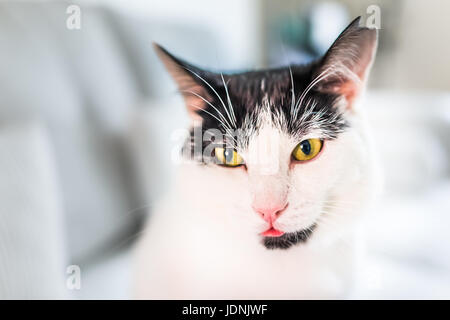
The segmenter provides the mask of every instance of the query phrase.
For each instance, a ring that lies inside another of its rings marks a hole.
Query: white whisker
[[[291,88],[292,96],[291,107],[290,112],[292,117],[293,116],[294,110],[296,104],[295,97],[295,92],[294,83],[293,79],[292,70],[289,64],[289,68],[291,83]]]
[[[225,104],[220,96],[214,88],[208,82],[195,72],[187,68],[184,68],[193,74],[206,84],[216,95],[219,99],[223,106],[226,111],[227,111],[226,105]],[[227,113],[228,115],[228,112]]]
[[[181,92],[185,92],[190,93],[196,96],[201,99],[206,103],[211,106],[214,110],[216,110],[223,120],[224,121],[226,122],[230,129],[231,129],[231,126],[227,120],[221,112],[211,103],[206,99],[200,95],[192,91],[188,90],[181,90]]]
[[[189,106],[199,109],[199,110],[204,112],[210,115],[216,119],[221,124],[225,130],[228,130],[228,128],[226,124],[220,119],[210,112],[206,110],[205,109],[195,105],[191,104],[189,104]]]
[[[222,82],[223,82],[225,89],[227,97],[228,106],[233,119],[229,119],[234,121],[234,125],[236,128],[236,120],[237,122],[235,115],[231,100],[229,94],[228,90],[227,85],[224,80],[223,74],[221,73]],[[228,115],[228,112],[227,113]]]

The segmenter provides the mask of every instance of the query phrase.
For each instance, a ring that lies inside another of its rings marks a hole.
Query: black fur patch
[[[236,125],[230,129],[234,130],[241,130],[243,139],[239,140],[244,149],[248,143],[247,129],[249,123],[257,131],[257,121],[263,105],[268,106],[274,119],[283,117],[283,131],[299,140],[312,129],[316,129],[323,133],[322,139],[336,139],[345,129],[348,125],[341,108],[336,105],[340,102],[341,96],[332,94],[324,93],[311,89],[298,107],[298,111],[295,117],[292,116],[292,105],[299,102],[301,95],[312,79],[314,64],[303,66],[294,66],[290,68],[283,68],[226,75],[219,79],[212,72],[206,75],[202,74],[204,78],[214,89],[216,93],[206,86],[211,98],[210,102],[215,108],[207,104],[205,109],[196,111],[203,119],[202,128],[203,134],[209,129],[219,129],[224,135],[227,131],[217,118],[221,118],[218,111],[228,119],[226,108],[231,107],[236,118]],[[191,150],[191,156],[195,150],[203,152],[209,142],[204,140],[194,141],[194,130],[192,129],[190,138],[185,147]],[[228,95],[231,101],[230,107],[228,104]],[[227,86],[228,94],[225,89],[224,82]],[[197,159],[201,161],[202,157],[198,155]],[[294,98],[291,92],[294,87]],[[195,145],[199,143],[203,144],[201,146]]]
[[[264,237],[263,242],[264,246],[268,249],[287,249],[299,243],[304,243],[309,239],[313,232],[316,226],[314,223],[310,228],[295,232],[290,233],[286,233],[279,237]]]

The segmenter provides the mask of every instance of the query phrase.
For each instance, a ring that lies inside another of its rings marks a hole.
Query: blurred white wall
[[[403,10],[398,18],[398,28],[400,28],[399,36],[397,40],[397,49],[389,65],[385,67],[391,71],[387,80],[392,82],[392,86],[396,88],[409,89],[427,89],[450,90],[450,65],[449,61],[450,53],[450,20],[446,16],[450,10],[450,1],[442,0],[409,0],[404,2]]]
[[[250,68],[259,66],[262,60],[261,47],[262,35],[260,31],[261,8],[261,2],[257,0],[237,0],[215,1],[213,6],[211,1],[205,0],[195,0],[191,1],[177,0],[163,1],[151,0],[147,1],[137,0],[85,0],[80,3],[95,4],[103,4],[117,8],[122,12],[129,12],[142,17],[153,18],[157,21],[172,22],[183,25],[184,24],[206,29],[216,35],[214,43],[204,43],[204,47],[226,48],[226,52],[217,51],[217,64],[209,67],[225,69],[231,69]]]
[[[397,89],[427,89],[450,90],[450,64],[446,61],[450,53],[450,20],[442,18],[439,12],[450,12],[450,1],[440,0],[414,0],[390,2],[381,0],[376,2],[381,8],[382,29],[379,37],[384,37],[385,45],[389,52],[379,56],[373,73],[371,82],[375,87]],[[235,0],[211,2],[206,0],[169,0],[163,1],[151,0],[147,1],[137,0],[82,0],[81,3],[92,4],[104,4],[117,8],[122,12],[129,12],[135,15],[161,21],[193,26],[205,29],[215,35],[215,41],[204,43],[205,48],[212,47],[217,51],[217,58],[211,61],[218,61],[212,65],[206,63],[206,67],[229,70],[253,68],[263,66],[265,59],[264,45],[266,35],[264,26],[277,12],[295,9],[312,2],[307,0],[289,0],[275,3],[255,0]],[[347,7],[351,15],[365,15],[367,7],[374,3],[370,0],[360,1],[341,0],[337,1],[327,0],[326,2],[339,2]]]

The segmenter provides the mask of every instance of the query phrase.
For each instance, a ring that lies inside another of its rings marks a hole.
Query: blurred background
[[[445,15],[450,9],[450,2],[442,0],[352,1],[271,1],[267,0],[183,1],[92,0],[88,1],[0,1],[0,204],[0,298],[114,298],[131,298],[132,257],[133,245],[142,232],[143,223],[153,204],[169,188],[174,165],[171,159],[186,119],[182,102],[168,76],[152,50],[151,41],[157,41],[175,54],[199,66],[227,71],[252,69],[309,61],[323,54],[343,28],[358,15],[367,21],[378,7],[380,15],[379,50],[373,69],[365,102],[384,176],[383,193],[366,219],[367,256],[363,261],[357,287],[352,298],[450,298],[450,62],[450,21]]]

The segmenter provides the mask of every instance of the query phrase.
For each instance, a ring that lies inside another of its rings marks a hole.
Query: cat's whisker
[[[228,113],[227,108],[224,102],[218,93],[209,82],[207,82],[204,78],[199,75],[194,71],[189,69],[190,68],[183,67],[197,77],[209,87],[215,94],[218,98],[222,104],[222,105],[227,113]]]
[[[295,91],[293,77],[291,66],[289,64],[289,69],[291,84],[291,93],[292,91],[291,105],[290,112],[292,116],[294,113],[295,103],[296,105],[295,96]]]
[[[226,131],[228,128],[228,126],[220,119],[210,112],[206,110],[205,109],[198,106],[197,105],[189,104],[190,107],[193,107],[200,110],[201,111],[206,113],[213,117],[218,121],[219,121],[219,122],[224,128]]]
[[[235,112],[234,114],[234,109],[229,94],[227,85],[224,80],[223,73],[221,73],[221,78],[224,85],[227,97],[228,106],[230,110],[230,112],[232,116],[235,128],[237,126]],[[227,113],[228,115],[228,112]]]
[[[301,106],[304,99],[308,92],[318,83],[322,80],[329,76],[328,72],[330,71],[331,67],[328,67],[315,78],[314,78],[301,94],[297,104],[295,108],[295,116],[297,116],[298,112],[298,110]]]
[[[310,204],[324,204],[322,203],[331,204],[354,204],[356,205],[361,204],[361,201],[342,200],[332,199],[334,200],[309,200],[305,203]]]
[[[334,215],[338,215],[344,213],[351,213],[356,211],[354,210],[359,208],[360,207],[350,206],[336,206],[324,205],[323,207],[322,205],[322,210],[330,210],[329,213],[329,214]]]
[[[230,138],[235,144],[236,145],[238,145],[238,141],[236,139],[233,135],[232,132],[226,132],[225,136]],[[233,147],[235,147],[234,145]]]
[[[355,207],[356,206],[345,204],[338,205],[334,204],[324,204],[321,206],[325,208],[338,209],[354,209]]]
[[[112,252],[116,251],[122,248],[126,245],[135,240],[139,237],[146,233],[146,232],[150,230],[150,226],[143,228],[127,237],[110,249]]]
[[[334,223],[332,221],[325,219],[321,216],[315,220],[319,227],[323,227],[328,229],[334,231],[335,236],[341,241],[341,243],[346,245],[347,246],[353,246],[353,244],[350,239],[345,238],[342,234],[336,233],[336,232],[339,227],[339,225]]]
[[[224,116],[218,109],[216,106],[215,106],[210,102],[206,99],[200,95],[190,90],[180,90],[180,92],[184,92],[192,94],[196,96],[212,107],[215,111],[216,110],[219,115],[219,116],[223,119],[224,123],[225,121],[231,130],[231,125]]]

